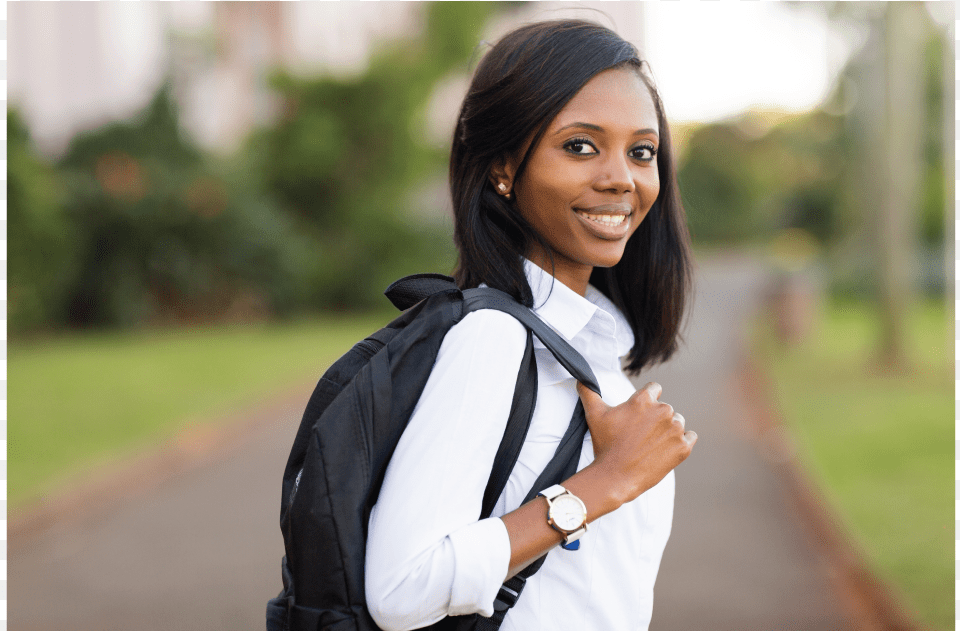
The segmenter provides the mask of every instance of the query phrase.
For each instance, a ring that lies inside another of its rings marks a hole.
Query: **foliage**
[[[946,57],[945,52],[951,50],[945,32],[936,32],[929,42],[924,55],[924,77],[927,124],[924,129],[922,160],[922,172],[919,232],[922,242],[929,246],[941,245],[945,237],[946,190],[947,176],[944,155],[944,130],[948,124],[947,116],[952,112],[944,111],[944,87],[943,79],[945,63],[952,65],[954,59]]]
[[[219,317],[233,309],[252,316],[289,307],[300,288],[296,286],[296,270],[306,245],[261,193],[244,186],[241,179],[218,172],[192,143],[183,137],[169,88],[164,86],[140,115],[75,137],[57,165],[66,191],[66,209],[73,229],[78,260],[75,281],[68,287],[67,318],[72,326],[128,326],[144,322]]]
[[[798,347],[782,349],[765,339],[759,350],[774,381],[783,416],[797,442],[799,456],[876,571],[905,595],[911,612],[939,629],[953,628],[953,566],[954,526],[952,500],[953,445],[945,439],[953,420],[953,363],[948,345],[949,313],[943,302],[927,302],[912,310],[909,321],[911,365],[898,371],[883,371],[871,361],[879,322],[876,308],[864,302],[844,301],[830,304],[820,334]]]
[[[300,79],[278,71],[274,84],[286,107],[279,121],[253,135],[245,151],[226,161],[212,159],[183,134],[169,84],[162,87],[141,114],[76,136],[56,165],[48,166],[31,152],[28,133],[15,113],[10,114],[10,220],[18,238],[11,243],[10,327],[14,332],[61,327],[127,327],[150,323],[217,320],[282,315],[313,307],[359,308],[383,303],[380,293],[389,282],[408,272],[443,271],[452,267],[453,249],[439,209],[421,209],[418,200],[434,197],[445,166],[445,152],[426,142],[426,107],[434,85],[444,75],[464,68],[488,16],[502,8],[492,3],[426,3],[424,31],[374,55],[368,71],[359,77]]]
[[[765,240],[780,229],[802,228],[817,236],[824,243],[842,236],[846,208],[845,187],[850,185],[846,165],[847,146],[842,117],[820,110],[805,114],[789,116],[751,112],[733,120],[702,126],[693,132],[679,168],[680,183],[692,235],[700,242],[718,242]]]
[[[64,293],[71,279],[75,252],[75,237],[61,203],[63,193],[53,169],[34,153],[26,125],[17,110],[7,110],[8,187],[8,231],[16,237],[8,241],[9,280],[8,285],[8,325],[11,330],[45,327],[62,321],[65,313]]]
[[[8,425],[9,500],[14,510],[62,487],[65,481],[100,464],[156,447],[189,423],[249,407],[279,389],[303,386],[301,399],[305,401],[313,384],[308,382],[356,341],[387,322],[386,314],[361,317],[316,319],[269,325],[250,325],[157,331],[150,333],[89,332],[55,340],[14,343],[10,349],[9,411],[17,421]]]
[[[310,274],[311,303],[317,306],[367,306],[374,303],[387,283],[408,272],[443,271],[452,267],[451,238],[435,224],[425,223],[409,191],[430,186],[444,170],[446,152],[431,146],[426,140],[424,111],[432,88],[440,77],[464,67],[487,17],[496,9],[493,3],[431,3],[427,6],[424,33],[375,54],[365,75],[349,78],[298,78],[283,72],[277,73],[272,84],[284,103],[280,122],[251,138],[251,155],[260,157],[258,167],[269,190],[318,246]],[[438,216],[440,208],[426,210]]]
[[[876,174],[863,174],[870,149],[858,108],[863,105],[858,86],[868,72],[856,57],[846,67],[827,102],[814,111],[793,115],[757,111],[747,113],[734,119],[701,126],[692,132],[679,162],[679,180],[692,234],[701,243],[767,240],[779,230],[799,227],[815,235],[822,244],[835,249],[856,236],[864,243],[870,240],[858,234],[870,223],[867,219],[876,213],[864,191]],[[919,163],[921,192],[914,212],[913,231],[923,246],[941,247],[944,235],[945,194],[943,84],[944,47],[944,33],[934,33],[927,43],[925,52],[924,93],[923,155]],[[904,169],[918,163],[905,161]]]

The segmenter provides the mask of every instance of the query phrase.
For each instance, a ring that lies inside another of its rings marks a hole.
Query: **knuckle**
[[[672,407],[668,404],[661,404],[654,410],[654,414],[658,421],[666,425],[673,426],[675,423],[674,413]]]

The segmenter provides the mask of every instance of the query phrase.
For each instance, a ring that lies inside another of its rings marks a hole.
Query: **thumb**
[[[578,381],[576,384],[577,391],[582,402],[586,416],[591,418],[594,414],[601,413],[610,408],[599,395]]]

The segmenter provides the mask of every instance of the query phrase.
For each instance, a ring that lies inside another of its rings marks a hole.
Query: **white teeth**
[[[597,223],[608,226],[618,226],[623,223],[626,217],[625,215],[595,215],[584,213],[579,213],[588,219]]]

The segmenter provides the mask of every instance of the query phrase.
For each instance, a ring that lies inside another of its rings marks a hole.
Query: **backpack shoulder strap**
[[[540,490],[561,482],[576,473],[587,428],[584,409],[582,403],[578,401],[568,427],[557,448],[554,456],[534,483],[521,504],[527,503],[536,497]],[[475,631],[495,631],[502,623],[507,612],[517,601],[528,579],[540,569],[546,558],[545,554],[507,581],[502,586],[494,603],[494,614],[489,618],[478,617]]]
[[[566,341],[528,308],[520,304],[506,293],[492,288],[477,288],[464,291],[463,314],[483,309],[495,309],[509,314],[524,324],[528,330],[532,331],[553,354],[561,365],[579,381],[599,395],[600,390],[596,377],[586,360]]]
[[[560,364],[579,381],[599,395],[600,389],[596,377],[586,360],[558,334],[530,310],[517,302],[509,295],[497,289],[485,287],[465,290],[461,293],[464,297],[462,315],[482,309],[495,309],[509,314],[521,322],[528,330],[533,332],[554,355]],[[430,295],[446,291],[459,291],[454,279],[446,275],[425,273],[413,275],[402,278],[390,285],[384,293],[396,307],[402,310],[409,308]]]
[[[467,616],[450,616],[427,628],[433,631],[497,631],[502,624],[508,611],[516,604],[527,580],[540,569],[546,558],[545,554],[503,584],[494,602],[494,613],[489,618],[477,615]],[[533,499],[540,490],[561,482],[574,474],[578,467],[583,441],[587,428],[583,405],[578,402],[568,427],[557,448],[553,457],[532,486],[522,503],[526,503]]]
[[[528,362],[527,354],[532,352],[531,335],[535,334],[551,352],[562,366],[586,386],[599,394],[600,390],[595,375],[586,360],[558,334],[529,309],[518,303],[506,293],[490,288],[477,288],[464,291],[463,314],[482,309],[495,309],[509,314],[521,322],[528,330],[527,348],[521,368],[507,429],[495,462],[484,496],[484,511],[491,510],[499,497],[516,462],[532,416],[533,406],[529,404],[529,415],[520,435],[518,413],[518,396],[521,392],[521,384],[526,380],[535,404],[537,383],[535,360]],[[578,401],[569,425],[553,457],[533,485],[522,503],[531,501],[540,490],[558,483],[576,473],[587,425],[582,403]],[[518,600],[528,578],[539,570],[545,559],[545,554],[502,585],[494,604],[494,614],[489,618],[474,616],[472,620],[458,621],[473,631],[496,631],[501,625],[508,611]],[[532,382],[530,375],[524,376],[524,370],[532,372]]]
[[[528,329],[526,339],[526,346],[519,371],[505,431],[494,460],[493,466],[483,496],[482,503],[481,520],[489,517],[503,491],[517,461],[528,431],[535,407],[538,384],[537,369],[532,340],[532,333]]]

